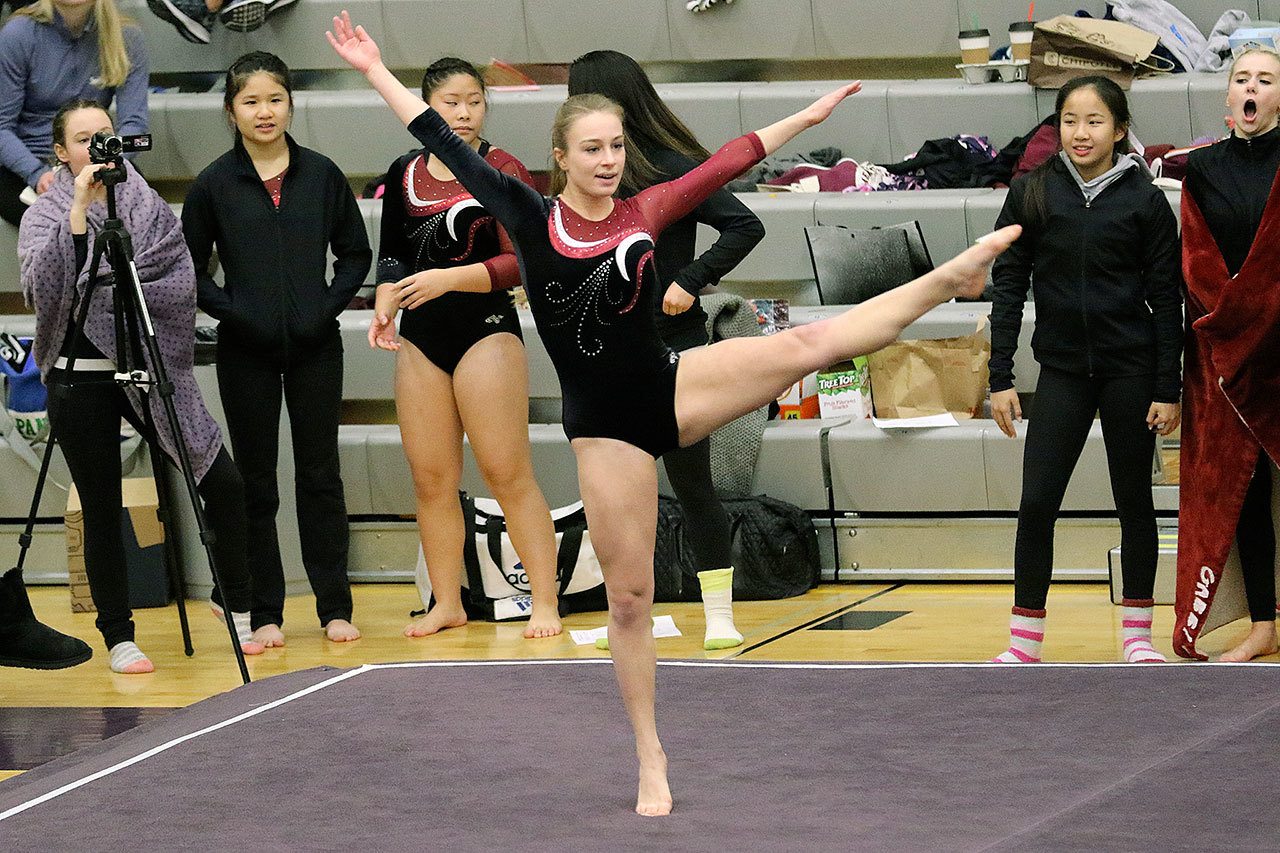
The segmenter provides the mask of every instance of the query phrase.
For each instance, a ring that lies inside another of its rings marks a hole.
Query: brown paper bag
[[[1036,24],[1032,44],[1028,81],[1033,86],[1044,88],[1057,88],[1076,77],[1095,74],[1108,77],[1127,90],[1135,77],[1172,70],[1167,61],[1151,54],[1158,42],[1158,35],[1122,22],[1060,15]]]
[[[872,399],[876,418],[910,418],[951,412],[958,420],[981,416],[989,380],[988,363],[991,346],[982,330],[985,323],[985,316],[973,335],[947,339],[899,341],[869,356]]]

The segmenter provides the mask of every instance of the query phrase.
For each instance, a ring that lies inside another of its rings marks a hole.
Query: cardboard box
[[[819,408],[817,373],[808,374],[801,382],[794,383],[787,392],[778,398],[779,412],[779,419],[815,419],[820,417]]]
[[[1246,50],[1253,47],[1260,47],[1275,51],[1280,43],[1280,27],[1240,27],[1229,36],[1229,45],[1233,58],[1238,56]]]
[[[840,417],[869,418],[872,413],[871,389],[868,360],[865,356],[860,356],[851,361],[845,361],[819,372],[816,377],[820,418]]]
[[[165,561],[164,532],[158,518],[158,500],[154,480],[147,478],[129,478],[122,481],[121,529],[124,542],[129,591],[130,607],[164,606],[170,601],[169,582]],[[73,485],[69,493],[65,521],[72,612],[92,612],[96,611],[90,592],[84,563],[84,521],[78,492]]]

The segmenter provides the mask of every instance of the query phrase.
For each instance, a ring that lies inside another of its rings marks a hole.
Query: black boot
[[[14,567],[0,578],[0,666],[20,667],[38,669],[59,669],[77,665],[90,659],[93,651],[85,642],[57,631],[39,622],[33,612],[20,571]]]

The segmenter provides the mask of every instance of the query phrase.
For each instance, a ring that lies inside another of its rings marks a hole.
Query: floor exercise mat
[[[401,664],[293,673],[232,690],[0,784],[0,849],[244,849],[657,850],[1238,850],[1275,849],[1280,817],[1270,801],[1280,740],[1280,665],[891,665],[664,662],[659,665],[659,729],[669,756],[675,812],[665,819],[633,814],[637,765],[608,661],[522,661]]]

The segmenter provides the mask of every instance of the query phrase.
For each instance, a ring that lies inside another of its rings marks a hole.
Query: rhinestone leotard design
[[[512,238],[537,328],[555,368],[562,388],[564,428],[569,437],[606,437],[631,443],[656,457],[679,445],[674,402],[678,357],[658,336],[652,312],[654,280],[652,261],[654,242],[665,227],[684,217],[708,196],[763,157],[763,146],[753,133],[731,141],[704,163],[677,179],[654,186],[627,200],[616,199],[611,214],[599,223],[585,219],[557,199],[543,197],[526,184],[495,169],[456,136],[434,111],[427,109],[408,128],[431,153],[443,161],[484,208],[496,216]]]

